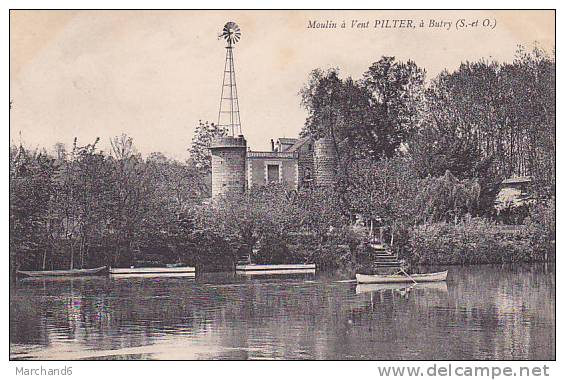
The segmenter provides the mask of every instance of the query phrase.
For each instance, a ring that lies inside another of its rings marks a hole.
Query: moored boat
[[[141,267],[119,268],[110,268],[109,271],[111,277],[154,277],[158,276],[169,277],[177,276],[180,277],[194,277],[196,273],[195,267],[183,266],[167,266],[165,267]]]
[[[28,271],[17,270],[17,274],[29,277],[69,277],[88,276],[92,275],[103,274],[107,268],[106,266],[102,266],[102,267],[87,269],[54,270]]]
[[[374,275],[356,274],[357,283],[364,284],[389,283],[403,283],[426,282],[433,282],[446,281],[447,279],[448,271],[442,271],[442,272],[419,274],[412,274],[408,275],[404,274],[386,275]]]
[[[278,270],[259,270],[255,271],[251,270],[236,270],[236,275],[249,276],[259,276],[280,275],[288,275],[311,274],[315,274],[317,270],[313,269],[288,269]]]
[[[311,273],[315,273],[316,268],[316,264],[244,264],[240,265],[236,265],[236,272],[240,273],[251,274],[292,274]]]

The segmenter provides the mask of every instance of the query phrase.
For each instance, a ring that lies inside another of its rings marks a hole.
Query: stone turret
[[[228,136],[220,137],[213,140],[210,145],[210,149],[212,158],[212,200],[223,194],[227,195],[231,193],[244,193],[246,186],[246,152],[247,148],[246,141],[243,135],[236,136],[238,137]]]
[[[314,159],[315,181],[316,185],[320,187],[330,187],[334,185],[336,181],[337,161],[337,157],[335,147],[333,141],[329,138],[320,138],[314,142]]]

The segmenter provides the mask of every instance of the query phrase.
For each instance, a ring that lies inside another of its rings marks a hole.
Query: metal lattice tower
[[[217,125],[232,133],[230,136],[241,135],[241,125],[235,73],[233,54],[233,45],[238,42],[241,36],[241,32],[239,26],[234,22],[231,21],[225,24],[220,37],[226,40],[227,44],[226,49],[226,55],[223,79]]]

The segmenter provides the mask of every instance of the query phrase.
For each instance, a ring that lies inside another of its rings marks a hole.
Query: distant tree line
[[[494,61],[464,62],[453,72],[444,71],[427,83],[425,71],[413,62],[399,62],[393,57],[384,57],[371,65],[360,79],[341,78],[338,69],[314,70],[300,93],[308,115],[302,134],[332,139],[339,160],[337,192],[343,212],[355,213],[389,228],[397,238],[397,247],[405,246],[413,254],[424,247],[422,241],[428,243],[425,235],[420,239],[416,250],[413,233],[424,230],[420,227],[437,223],[459,224],[471,217],[500,222],[493,206],[504,179],[516,176],[531,176],[536,205],[528,207],[521,222],[534,224],[538,230],[530,234],[546,236],[546,243],[534,245],[546,249],[554,239],[555,165],[555,58],[537,47],[528,52],[519,46],[513,62],[501,64]],[[488,222],[468,222],[470,228],[494,229]],[[501,235],[490,241],[501,241],[510,247],[514,244]],[[535,250],[531,246],[529,259],[533,259]],[[474,260],[461,257],[461,263]],[[457,233],[466,228],[452,228]],[[509,253],[507,257],[521,257]]]
[[[98,141],[81,146],[75,138],[70,152],[66,150],[63,144],[56,144],[54,155],[45,150],[33,151],[20,146],[13,146],[10,152],[10,258],[14,267],[50,268],[78,268],[95,265],[130,265],[136,254],[148,247],[157,254],[174,255],[167,260],[173,261],[181,259],[181,255],[172,242],[178,241],[185,222],[185,214],[192,205],[208,195],[209,187],[200,171],[193,165],[172,160],[159,153],[154,153],[145,159],[135,151],[132,138],[122,135],[111,139],[111,151],[108,155],[97,149]]]
[[[314,70],[300,93],[308,115],[302,134],[332,139],[340,162],[341,191],[345,196],[353,190],[360,198],[363,186],[355,184],[356,177],[362,176],[364,168],[374,166],[372,172],[388,165],[387,161],[401,159],[396,170],[407,170],[419,178],[438,178],[448,172],[459,180],[476,180],[480,187],[479,208],[474,211],[481,215],[489,212],[501,181],[512,176],[531,176],[538,194],[548,198],[554,195],[555,177],[555,59],[536,46],[530,53],[519,47],[514,62],[501,64],[493,61],[465,62],[452,73],[444,71],[426,85],[425,71],[412,62],[397,62],[394,57],[384,57],[370,66],[360,79],[340,78],[338,69]]]

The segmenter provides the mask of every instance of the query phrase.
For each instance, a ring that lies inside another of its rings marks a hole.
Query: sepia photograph
[[[464,361],[556,361],[556,10],[71,10],[9,9],[9,245],[9,361],[147,360]],[[373,377],[402,376],[380,364]],[[28,366],[17,364],[15,375],[38,375]],[[41,375],[70,375],[62,362],[55,370]]]

